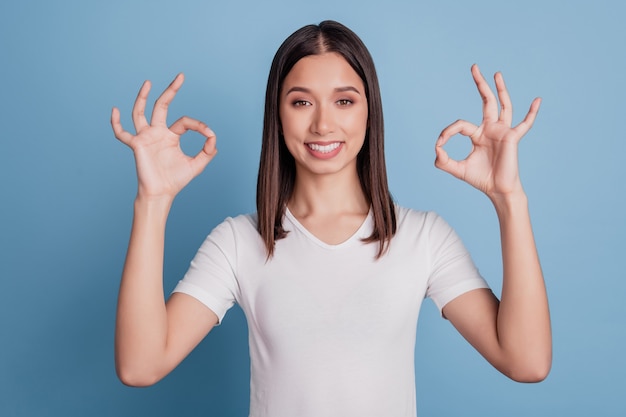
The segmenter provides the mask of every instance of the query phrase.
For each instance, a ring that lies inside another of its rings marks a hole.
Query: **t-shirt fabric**
[[[248,323],[251,364],[250,417],[382,417],[416,417],[414,354],[417,320],[422,300],[429,296],[440,310],[452,299],[470,290],[487,287],[461,241],[451,227],[435,213],[417,211],[397,206],[397,231],[384,255],[377,260],[378,243],[363,243],[373,230],[373,218],[371,212],[355,234],[342,244],[330,245],[313,236],[287,209],[283,222],[288,237],[276,241],[274,257],[267,259],[265,246],[257,230],[257,215],[244,215],[227,219],[213,230],[200,247],[186,274],[173,291],[192,295],[213,311],[221,322],[227,310],[236,302],[244,312]]]

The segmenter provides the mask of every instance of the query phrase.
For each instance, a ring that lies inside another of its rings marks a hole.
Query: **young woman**
[[[167,109],[184,81],[180,74],[156,101],[150,123],[144,115],[150,83],[142,85],[132,112],[136,135],[123,130],[118,109],[113,109],[112,124],[116,137],[132,148],[136,158],[138,185],[130,243],[120,289],[116,334],[116,363],[119,376],[125,384],[140,386],[154,384],[178,365],[237,301],[246,314],[250,336],[251,374],[251,416],[416,416],[413,356],[417,320],[422,298],[430,296],[447,319],[494,366],[513,380],[531,382],[544,380],[551,365],[551,334],[547,297],[532,232],[526,198],[517,172],[517,143],[533,124],[541,100],[534,100],[524,121],[512,128],[512,106],[501,74],[494,75],[500,105],[476,65],[471,70],[483,103],[483,120],[479,126],[460,120],[445,128],[436,142],[436,166],[483,191],[493,203],[500,221],[504,277],[501,301],[495,297],[477,271],[463,245],[450,227],[436,215],[395,206],[388,190],[384,161],[382,108],[375,68],[367,49],[353,32],[336,22],[327,21],[298,30],[281,45],[272,63],[267,86],[262,148],[258,179],[257,214],[227,219],[210,233],[166,304],[162,286],[163,247],[166,219],[174,197],[216,155],[216,135],[202,122],[184,117],[167,127]],[[455,134],[469,135],[474,148],[463,162],[450,159],[442,146]],[[207,137],[202,151],[192,158],[180,152],[179,137],[190,129]]]

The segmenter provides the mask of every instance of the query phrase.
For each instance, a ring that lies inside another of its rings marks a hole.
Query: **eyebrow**
[[[334,92],[344,92],[351,91],[361,95],[361,94],[358,90],[358,89],[352,86],[345,86],[343,87],[338,87],[334,89]],[[293,92],[296,92],[311,93],[311,90],[305,87],[295,86],[291,88],[284,95],[288,95]]]

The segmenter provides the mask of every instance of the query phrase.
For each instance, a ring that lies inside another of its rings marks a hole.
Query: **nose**
[[[334,131],[334,117],[331,109],[326,105],[318,105],[314,113],[313,120],[311,125],[311,129],[312,133],[320,136],[324,136]]]

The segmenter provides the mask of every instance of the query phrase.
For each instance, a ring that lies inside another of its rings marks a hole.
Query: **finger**
[[[446,144],[451,137],[457,134],[460,134],[469,137],[474,144],[474,139],[479,135],[476,135],[478,128],[477,126],[471,123],[464,120],[458,120],[446,127],[441,133],[436,143],[436,147],[441,147]]]
[[[189,131],[195,131],[203,135],[207,138],[201,151],[194,157],[190,161],[194,175],[198,175],[206,166],[210,162],[217,152],[216,145],[216,135],[206,124],[198,120],[184,116],[172,124],[169,129],[174,133],[180,136]]]
[[[208,136],[202,149],[196,156],[192,158],[191,163],[192,170],[195,176],[197,175],[204,170],[204,169],[217,153],[216,142],[216,137],[213,133],[211,136]]]
[[[494,75],[496,88],[498,94],[498,98],[500,103],[500,114],[499,119],[503,122],[508,126],[511,126],[512,120],[513,110],[511,101],[502,75],[499,71]]]
[[[524,136],[530,129],[533,125],[539,110],[541,103],[541,98],[535,98],[531,104],[530,108],[525,118],[513,129],[518,132],[520,137]]]
[[[120,119],[120,114],[119,110],[115,106],[112,110],[111,119],[111,124],[116,138],[122,142],[128,145],[133,137],[132,134],[124,130],[121,124]]]
[[[464,164],[462,161],[460,162],[450,158],[444,148],[437,146],[436,149],[436,153],[435,166],[440,169],[462,180],[464,179]]]
[[[498,119],[498,111],[497,100],[487,82],[481,73],[477,65],[475,63],[471,69],[472,74],[480,95],[483,102],[483,121],[494,121]]]
[[[152,125],[157,125],[166,126],[166,121],[168,108],[184,81],[184,77],[182,73],[179,73],[156,101],[154,107],[151,121]]]
[[[141,87],[134,103],[132,113],[132,117],[136,132],[138,132],[148,125],[148,122],[145,116],[145,110],[147,99],[151,86],[151,82],[146,80]]]
[[[214,135],[214,132],[204,123],[196,119],[191,118],[186,116],[183,116],[175,122],[169,127],[170,131],[180,136],[190,130],[195,131],[207,137]]]

